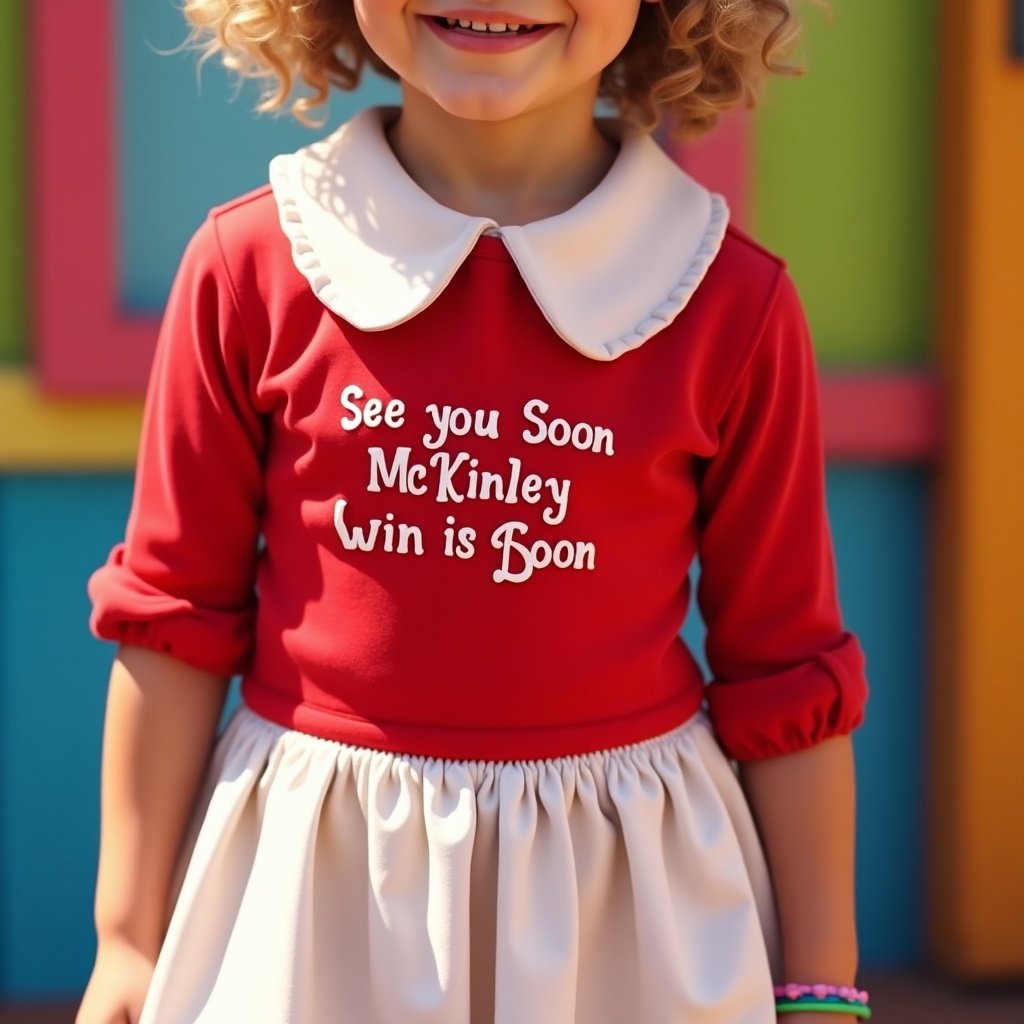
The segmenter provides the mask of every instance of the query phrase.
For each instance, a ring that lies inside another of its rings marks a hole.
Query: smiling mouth
[[[441,28],[462,33],[480,36],[513,36],[527,35],[546,27],[543,25],[536,25],[495,22],[481,22],[445,17],[436,17],[432,20]]]

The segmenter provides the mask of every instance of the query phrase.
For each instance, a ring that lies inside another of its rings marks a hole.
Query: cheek
[[[365,41],[372,49],[376,50],[376,41],[374,27],[374,23],[366,9],[366,4],[357,0],[353,5],[354,14],[357,26]]]
[[[601,62],[606,66],[615,60],[629,41],[635,27],[642,0],[594,0],[590,3],[577,3],[576,8],[578,13],[576,41],[580,52],[585,52],[589,60]]]
[[[642,0],[621,0],[620,3],[604,4],[603,15],[600,23],[607,26],[607,38],[610,46],[617,46],[619,51],[623,48],[631,36],[636,25],[642,4]]]
[[[401,43],[401,35],[404,29],[404,19],[398,4],[384,0],[353,0],[353,8],[358,27],[365,41],[377,55],[386,60],[388,55],[394,56]]]

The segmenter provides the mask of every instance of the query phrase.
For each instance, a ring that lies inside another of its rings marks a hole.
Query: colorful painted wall
[[[197,83],[193,57],[173,51],[183,34],[175,4],[6,0],[0,17],[0,998],[76,994],[87,977],[93,950],[91,903],[97,841],[99,744],[109,650],[88,637],[85,580],[124,529],[146,360],[177,256],[209,206],[262,181],[268,157],[317,133],[250,114],[254,92],[237,95],[212,65]],[[951,969],[976,974],[1024,970],[1024,950],[1000,939],[1001,919],[978,875],[1005,870],[983,834],[960,859],[930,856],[938,836],[925,811],[939,779],[956,791],[958,824],[985,830],[987,821],[970,822],[971,786],[989,783],[979,705],[963,700],[965,672],[1021,673],[1020,647],[976,665],[970,659],[986,640],[983,625],[961,643],[968,597],[1002,610],[1003,581],[964,578],[959,529],[968,520],[983,546],[987,503],[963,503],[985,389],[940,404],[945,370],[960,353],[977,280],[963,280],[960,262],[936,263],[936,242],[967,228],[935,218],[938,193],[954,198],[985,186],[972,164],[956,164],[951,182],[937,176],[940,24],[934,0],[834,2],[832,25],[812,13],[806,49],[809,78],[776,83],[758,117],[731,120],[713,140],[678,155],[727,191],[749,228],[786,257],[807,301],[824,377],[830,505],[845,615],[867,651],[873,692],[867,723],[857,736],[860,806],[858,865],[863,959],[871,965],[915,964],[927,956],[929,934],[952,936],[931,944]],[[970,326],[992,342],[985,363],[998,387],[998,346],[1021,334],[1021,320]],[[934,917],[926,883],[930,864],[945,885],[964,884],[969,897]],[[393,100],[394,90],[378,81],[330,108],[333,122],[364,103]],[[935,621],[941,621],[956,670],[936,672]],[[939,693],[968,716],[969,732],[935,707]],[[1024,441],[1018,402],[1002,412],[1002,426]],[[1023,570],[1018,540],[995,573]],[[971,963],[945,955],[967,934]],[[977,62],[992,63],[987,37],[977,40]],[[966,34],[998,31],[993,22],[956,28]],[[978,486],[992,484],[1008,467],[994,464]],[[1024,847],[1024,836],[1003,822],[1001,835]],[[938,303],[939,281],[951,289]]]

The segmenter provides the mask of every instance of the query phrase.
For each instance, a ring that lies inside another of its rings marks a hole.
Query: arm
[[[169,889],[182,840],[210,752],[229,677],[245,670],[252,644],[258,538],[262,515],[265,424],[255,394],[262,349],[246,334],[213,216],[194,235],[180,265],[164,316],[147,395],[133,501],[125,539],[90,580],[93,633],[121,644],[110,678],[104,742],[101,845],[95,911],[99,940],[96,963],[77,1018],[78,1024],[136,1024],[167,924]]]
[[[101,801],[101,840],[95,911],[97,932],[101,942],[108,936],[122,938],[152,955],[158,951],[166,924],[169,890],[175,863],[208,758],[225,696],[227,680],[143,648],[121,647],[111,672],[104,732]]]
[[[186,828],[206,766],[225,695],[227,680],[155,652],[135,647],[120,647],[110,677],[104,734],[101,797],[101,840],[94,915],[98,938],[96,962],[76,1018],[76,1024],[137,1023],[166,927],[172,878]]]
[[[782,942],[783,979],[799,983],[854,984],[857,965],[857,946],[854,901],[854,781],[852,745],[848,736],[840,736],[793,754],[740,764],[741,779],[760,833],[774,885]],[[838,1024],[850,1016],[808,1013],[787,1015],[779,1020],[793,1024]]]
[[[782,276],[765,316],[762,328],[718,419],[719,449],[704,467],[701,483],[702,536],[699,599],[708,627],[706,650],[714,678],[706,693],[713,722],[726,753],[740,764],[740,775],[765,848],[779,912],[784,961],[776,983],[853,984],[857,958],[853,892],[854,824],[854,775],[849,733],[860,724],[867,692],[863,654],[855,637],[844,629],[836,593],[834,558],[825,501],[824,455],[814,354],[798,299],[789,279]],[[837,1024],[850,1016],[808,1013],[779,1015],[783,1024]]]

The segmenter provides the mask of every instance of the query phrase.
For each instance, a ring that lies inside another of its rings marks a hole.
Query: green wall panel
[[[24,168],[24,121],[23,117],[25,33],[22,0],[1,0],[0,5],[0,362],[15,362],[27,349],[27,275],[25,265],[25,207],[27,202]]]
[[[927,360],[930,331],[931,227],[935,164],[934,125],[936,6],[931,0],[834,0],[830,19],[812,4],[802,4],[806,25],[804,60],[809,72],[805,78],[772,81],[756,123],[755,230],[761,241],[786,257],[805,300],[823,363],[854,366],[910,364]]]

